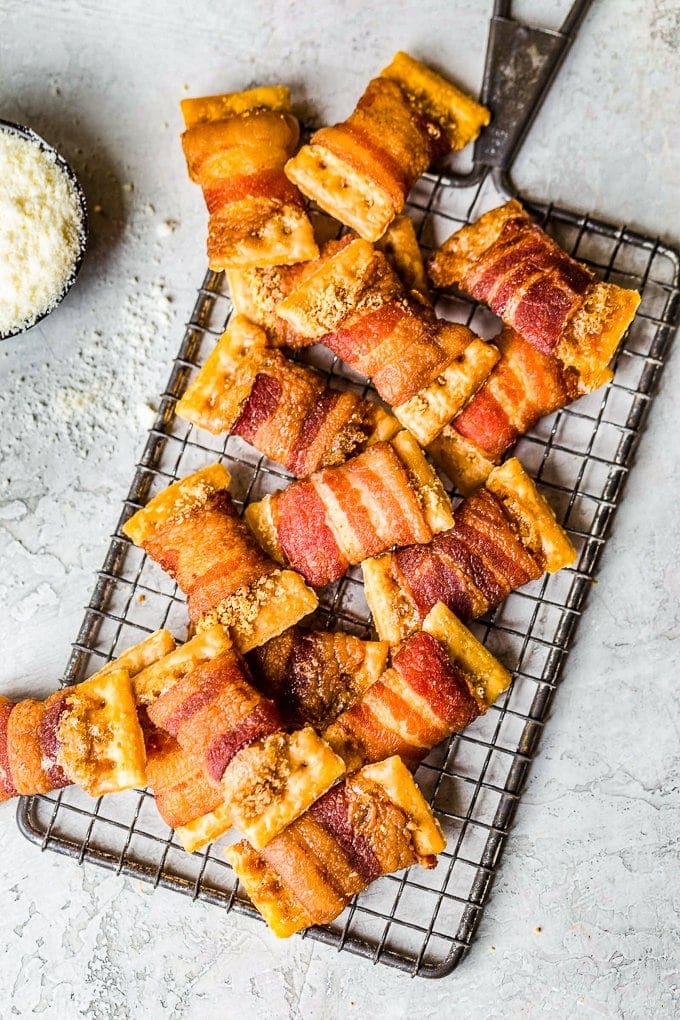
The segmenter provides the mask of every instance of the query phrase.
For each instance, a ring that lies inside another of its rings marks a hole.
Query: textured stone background
[[[669,1017],[678,1014],[678,764],[677,645],[680,595],[677,414],[680,362],[671,357],[607,550],[475,946],[456,976],[438,983],[415,981],[300,940],[280,945],[259,926],[49,854],[42,856],[17,834],[12,804],[0,807],[0,1015],[67,1017],[288,1017]],[[479,88],[490,4],[468,0],[382,4],[245,0],[219,5],[198,0],[192,4],[89,0],[0,0],[0,116],[31,124],[60,146],[81,176],[92,210],[92,248],[76,290],[47,323],[0,349],[0,549],[0,692],[15,696],[47,693],[61,672],[104,550],[203,269],[204,212],[198,190],[188,183],[178,140],[178,97],[284,79],[319,122],[347,114],[369,77],[401,47],[452,71],[471,91]],[[680,13],[679,0],[597,0],[515,167],[519,189],[679,240],[680,128],[678,120]],[[517,3],[518,14],[555,26],[563,2]]]

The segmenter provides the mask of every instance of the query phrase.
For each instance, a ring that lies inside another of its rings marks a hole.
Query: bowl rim
[[[0,132],[6,131],[24,138],[55,157],[56,164],[65,173],[74,189],[81,212],[80,248],[69,277],[57,301],[47,310],[32,320],[29,325],[0,333],[0,341],[7,340],[27,332],[50,315],[62,302],[71,289],[79,274],[86,254],[89,238],[89,221],[86,197],[78,177],[73,169],[56,147],[50,143],[36,131],[25,125],[0,117]]]

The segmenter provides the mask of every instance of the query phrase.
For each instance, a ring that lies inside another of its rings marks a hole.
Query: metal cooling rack
[[[567,250],[593,267],[601,277],[642,291],[641,308],[618,354],[613,383],[541,422],[514,450],[538,482],[579,551],[577,566],[526,586],[472,628],[515,674],[511,688],[483,718],[433,751],[416,774],[444,829],[449,845],[432,873],[418,868],[379,879],[330,926],[310,929],[304,936],[419,976],[440,977],[455,969],[471,943],[492,884],[502,850],[628,471],[674,329],[680,318],[680,255],[657,240],[555,207],[528,202],[544,226]],[[175,418],[174,407],[226,325],[231,309],[221,274],[209,272],[203,281],[175,363],[71,655],[63,682],[77,683],[155,629],[167,626],[181,639],[186,633],[185,601],[169,578],[121,535],[121,524],[154,494],[174,480],[213,460],[222,459],[232,472],[235,499],[242,505],[284,485],[288,476],[235,437],[217,439]],[[158,815],[149,791],[131,791],[94,801],[74,787],[53,794],[20,800],[17,820],[23,834],[38,846],[90,863],[259,919],[227,865],[219,842],[194,855],[185,853]],[[510,196],[506,172],[521,132],[515,131],[502,159],[489,143],[467,178],[426,175],[411,195],[410,206],[424,249],[431,249],[456,229]],[[323,592],[320,623],[366,635],[371,628],[358,570]],[[498,321],[486,310],[462,299],[441,296],[437,311],[489,337],[498,332]],[[320,347],[303,355],[340,384],[364,390],[363,381]],[[510,26],[507,3],[498,3],[491,34],[505,34]],[[552,72],[566,43],[552,46],[558,33],[551,33]],[[534,106],[550,75],[543,74],[535,98]]]

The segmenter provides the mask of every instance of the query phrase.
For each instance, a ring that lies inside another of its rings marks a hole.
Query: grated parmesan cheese
[[[37,142],[0,128],[0,335],[27,328],[57,304],[71,280],[83,242],[83,215],[76,189],[66,173],[57,163],[55,153],[42,148]]]

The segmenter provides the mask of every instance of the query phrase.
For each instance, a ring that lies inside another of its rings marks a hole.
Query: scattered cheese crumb
[[[166,237],[174,233],[178,226],[178,221],[171,219],[167,219],[157,225],[156,232],[158,237]]]
[[[56,305],[72,279],[75,265],[83,245],[83,215],[75,188],[67,174],[57,163],[55,154],[42,148],[38,143],[7,130],[0,129],[0,335],[27,328]]]

